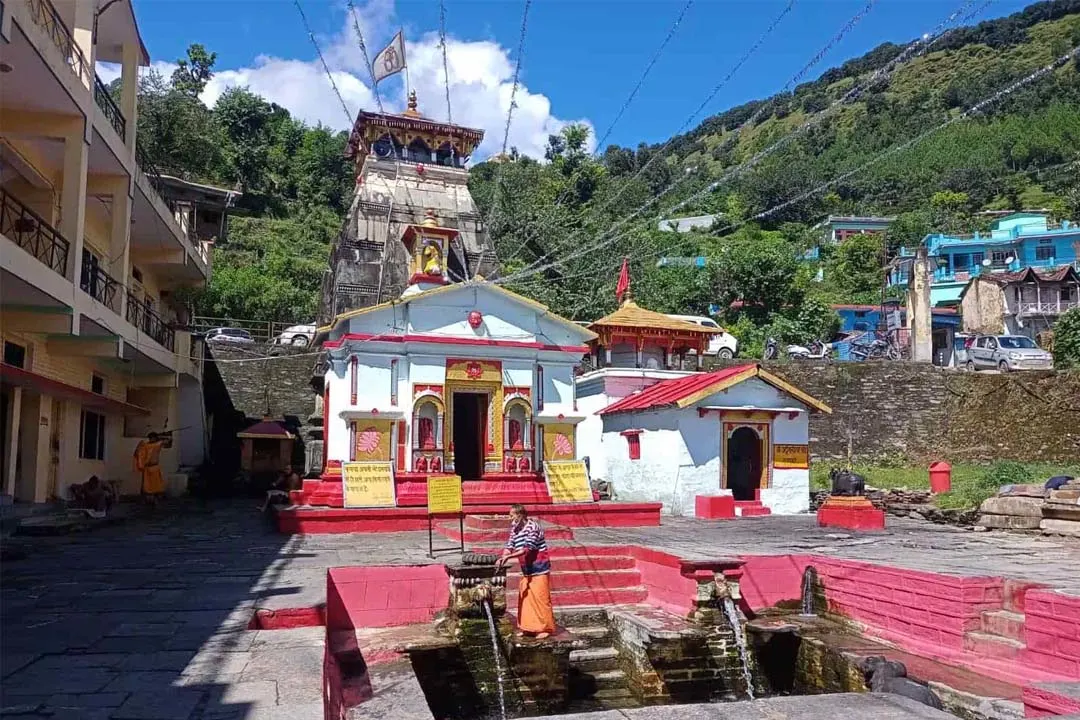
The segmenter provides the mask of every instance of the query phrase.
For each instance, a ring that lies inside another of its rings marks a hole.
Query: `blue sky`
[[[685,0],[534,0],[529,14],[521,89],[510,142],[531,153],[541,152],[546,135],[568,121],[588,121],[601,135],[608,127],[685,4]],[[345,128],[348,120],[328,83],[292,0],[133,0],[144,41],[154,62],[171,62],[182,56],[188,44],[197,41],[218,54],[219,79],[203,99],[211,103],[225,86],[246,84],[306,120]],[[663,141],[673,134],[789,2],[785,0],[695,0],[677,31],[608,141],[627,145]],[[523,0],[444,0],[451,55],[452,108],[456,120],[486,129],[485,154],[499,148],[520,31]],[[750,99],[764,97],[782,88],[868,0],[796,0],[794,7],[764,45],[695,121]],[[405,29],[413,85],[419,89],[422,112],[441,119],[446,117],[441,58],[437,45],[439,0],[372,0],[357,3],[361,25],[372,54],[401,26]],[[960,0],[876,0],[872,9],[814,69],[808,79],[885,41],[905,42],[932,30],[965,3]],[[344,1],[300,0],[351,112],[375,108]],[[388,109],[400,109],[405,96],[399,80],[395,77],[379,85]],[[995,0],[975,20],[1011,14],[1029,3]]]

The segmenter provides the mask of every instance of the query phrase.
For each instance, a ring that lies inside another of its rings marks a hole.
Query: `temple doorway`
[[[727,487],[731,490],[736,501],[756,501],[757,490],[761,487],[762,465],[762,442],[757,432],[751,427],[743,426],[735,429],[727,438],[726,469]]]
[[[454,472],[464,480],[480,480],[483,473],[487,418],[487,395],[483,393],[461,392],[454,392],[452,411],[454,466]]]

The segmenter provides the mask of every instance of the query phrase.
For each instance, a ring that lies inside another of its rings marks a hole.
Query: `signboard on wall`
[[[589,481],[587,468],[584,461],[572,460],[574,461],[553,461],[544,463],[546,483],[553,503],[574,503],[593,502],[594,499]]]
[[[350,508],[396,507],[395,487],[392,464],[388,462],[348,462],[342,464],[344,506]]]
[[[427,501],[429,514],[454,514],[459,513],[463,510],[462,497],[462,481],[460,476],[454,475],[430,475],[427,479]]]
[[[773,449],[774,461],[773,465],[777,469],[809,469],[809,450],[808,445],[786,444],[776,444]]]

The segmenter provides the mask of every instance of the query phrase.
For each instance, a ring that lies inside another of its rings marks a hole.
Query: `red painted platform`
[[[355,508],[293,506],[277,510],[277,525],[280,532],[293,534],[370,533],[426,530],[428,526],[427,507]],[[529,515],[566,527],[652,527],[660,525],[661,503],[593,502],[595,503],[549,504],[524,503]],[[465,508],[468,515],[505,516],[509,503],[493,505],[473,505]]]
[[[467,506],[502,504],[550,504],[552,500],[542,475],[495,474],[478,481],[463,481],[462,486],[463,504]],[[344,507],[341,477],[324,476],[321,480],[304,480],[302,490],[290,492],[291,501],[298,505],[317,506],[340,508]],[[395,492],[398,507],[425,507],[427,503],[427,475],[418,473],[398,473],[395,478]]]
[[[885,530],[885,516],[884,511],[875,508],[868,498],[862,496],[854,497],[844,497],[830,496],[817,512],[817,522],[820,527],[833,527],[854,530]]]
[[[771,510],[763,505],[758,499],[753,501],[734,501],[734,511],[736,517],[754,517],[771,515]]]
[[[697,495],[695,499],[695,516],[700,519],[730,519],[735,517],[735,502],[732,495]]]

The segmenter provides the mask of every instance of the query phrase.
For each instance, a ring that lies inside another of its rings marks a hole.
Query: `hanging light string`
[[[350,111],[341,94],[331,72],[300,3],[299,0],[294,0],[294,4],[297,9],[309,38],[315,48],[320,61],[325,72],[346,116],[348,125],[351,127],[354,117]]]
[[[444,73],[445,95],[447,111],[447,120],[448,124],[453,124],[451,105],[447,47],[446,40],[446,12],[444,0],[439,0],[439,20],[440,26],[439,31]],[[452,146],[452,152],[456,152]]]
[[[382,104],[374,74],[373,68],[366,45],[359,21],[358,13],[354,4],[353,0],[347,0],[347,7],[350,12],[359,47],[363,57],[368,74],[371,80],[371,87],[379,112],[383,113],[384,109]]]
[[[513,113],[516,107],[516,95],[519,85],[519,76],[523,58],[527,27],[528,15],[532,0],[525,0],[514,72],[509,105],[502,146],[502,154],[506,154],[508,143],[509,133],[512,121]]]

